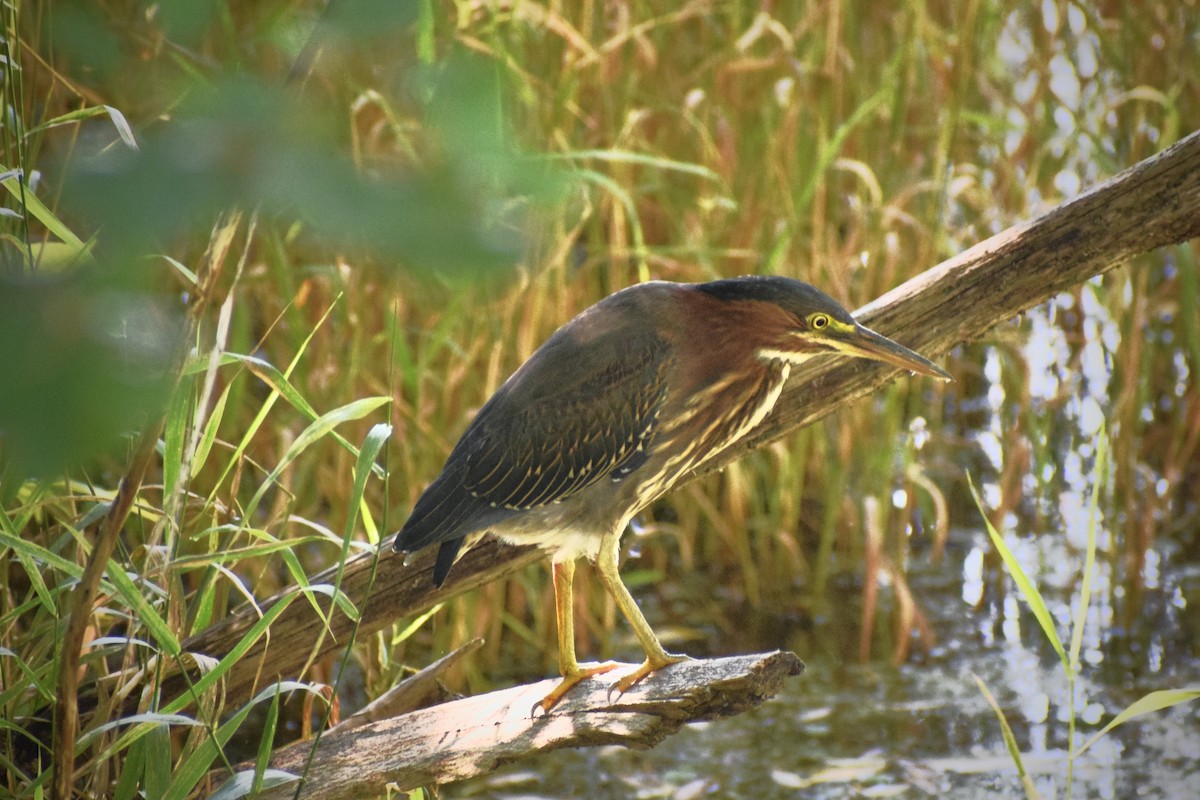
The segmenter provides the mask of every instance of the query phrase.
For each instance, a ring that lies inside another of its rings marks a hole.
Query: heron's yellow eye
[[[830,324],[830,319],[826,314],[820,313],[814,313],[808,319],[810,328],[818,331],[826,328]]]

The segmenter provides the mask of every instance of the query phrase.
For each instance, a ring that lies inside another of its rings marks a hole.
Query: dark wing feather
[[[659,338],[648,338],[639,348],[608,352],[601,363],[596,363],[595,353],[588,353],[592,367],[585,380],[547,390],[529,402],[514,406],[508,413],[488,415],[472,433],[478,443],[468,453],[464,484],[470,494],[494,508],[520,511],[566,500],[604,478],[621,479],[644,461],[653,432],[654,422],[666,394],[667,350]]]
[[[411,552],[433,543],[443,543],[437,570],[443,579],[465,535],[484,530],[526,510],[564,501],[603,479],[621,480],[644,462],[651,444],[656,418],[666,395],[669,351],[665,342],[654,333],[631,338],[619,329],[579,344],[568,327],[556,334],[486,403],[453,450],[441,474],[422,495],[394,544],[396,550]]]

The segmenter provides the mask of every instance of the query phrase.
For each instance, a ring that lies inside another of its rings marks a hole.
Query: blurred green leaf
[[[396,0],[335,0],[327,5],[324,21],[335,33],[351,40],[356,40],[383,35],[412,24],[417,18],[417,4],[413,2],[396,2]]]
[[[43,44],[47,51],[56,53],[69,59],[75,64],[78,72],[83,73],[93,72],[104,76],[116,70],[123,61],[123,57],[117,35],[105,22],[101,9],[86,0],[66,0],[55,5],[54,13],[46,15]]]
[[[20,475],[51,473],[72,462],[116,450],[119,434],[135,427],[147,412],[157,411],[164,403],[169,385],[168,367],[175,323],[172,315],[145,295],[73,277],[48,279],[16,280],[0,278],[0,424],[0,440],[11,467]]]
[[[208,26],[218,6],[215,0],[155,0],[156,18],[164,34],[170,37],[173,41],[189,46],[197,44],[200,36]]]
[[[412,165],[400,174],[364,176],[339,146],[331,120],[299,95],[263,85],[247,77],[227,78],[206,86],[192,86],[169,121],[136,135],[141,148],[111,147],[72,163],[63,203],[99,233],[104,250],[117,259],[163,250],[174,237],[207,227],[218,210],[234,207],[255,208],[304,223],[303,235],[326,248],[362,248],[386,260],[417,268],[474,269],[510,264],[521,254],[522,226],[514,211],[530,200],[553,200],[564,184],[547,162],[520,154],[503,118],[495,70],[473,59],[461,58],[419,70],[412,80],[423,89],[430,142],[438,145],[427,163]]]
[[[3,183],[60,241],[36,245],[36,255],[61,275],[61,281],[0,284],[0,442],[18,471],[41,475],[114,450],[120,433],[136,428],[146,413],[160,413],[171,378],[165,373],[176,321],[141,293],[150,279],[143,256],[168,250],[181,236],[201,235],[221,209],[240,207],[301,221],[300,234],[320,250],[368,250],[387,263],[455,272],[511,264],[521,254],[524,211],[533,203],[553,201],[566,184],[551,163],[520,154],[504,114],[499,68],[478,58],[461,56],[422,66],[410,75],[431,147],[429,157],[394,174],[364,174],[341,149],[333,122],[298,95],[241,76],[182,86],[180,102],[168,117],[146,130],[135,130],[117,108],[96,108],[71,120],[84,123],[103,114],[107,132],[97,153],[70,161],[61,201],[72,224],[68,227],[11,173]],[[372,3],[330,21],[353,33],[371,16]],[[67,20],[86,32],[97,21],[75,5]],[[73,230],[93,231],[97,242],[86,244]],[[82,262],[88,267],[67,275],[66,269]],[[161,12],[178,13],[177,2]]]

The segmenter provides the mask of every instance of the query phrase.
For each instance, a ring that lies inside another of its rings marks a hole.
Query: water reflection
[[[986,534],[959,529],[951,536],[944,568],[918,567],[909,576],[938,636],[939,644],[919,663],[898,666],[847,661],[841,643],[859,624],[858,592],[847,593],[816,629],[794,632],[784,644],[805,655],[808,671],[761,709],[735,718],[691,726],[648,753],[618,748],[558,752],[489,779],[449,788],[448,796],[643,798],[729,797],[804,798],[919,797],[947,792],[958,798],[1017,798],[1023,796],[996,721],[971,676],[978,674],[1000,701],[1025,754],[1025,763],[1044,798],[1064,796],[1067,716],[1066,682],[1058,662],[1029,613],[1011,592],[1001,596],[995,591],[999,575],[988,563]],[[1200,682],[1200,646],[1183,624],[1182,609],[1200,599],[1200,575],[1152,550],[1154,581],[1146,580],[1146,612],[1134,630],[1115,627],[1111,571],[1097,577],[1083,642],[1085,669],[1077,684],[1075,703],[1081,741],[1089,737],[1115,713],[1144,692]],[[1193,795],[1200,782],[1200,710],[1195,704],[1144,717],[1100,740],[1076,766],[1074,797],[1174,799]],[[1044,535],[1025,542],[1025,556],[1064,632],[1075,588],[1070,579],[1057,586],[1048,576],[1077,575],[1083,559],[1058,537]]]

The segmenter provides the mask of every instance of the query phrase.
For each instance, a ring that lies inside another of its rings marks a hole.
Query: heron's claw
[[[644,663],[632,672],[622,677],[608,688],[608,703],[613,703],[615,691],[617,699],[631,688],[653,673],[670,665],[690,660],[690,656],[664,653],[665,657],[654,658],[648,657]]]
[[[542,710],[543,714],[548,714],[553,707],[564,697],[569,690],[586,678],[605,673],[617,668],[621,664],[609,661],[581,668],[568,674],[563,675],[562,679],[551,692],[533,706],[531,710],[531,717],[536,718],[538,709]]]

